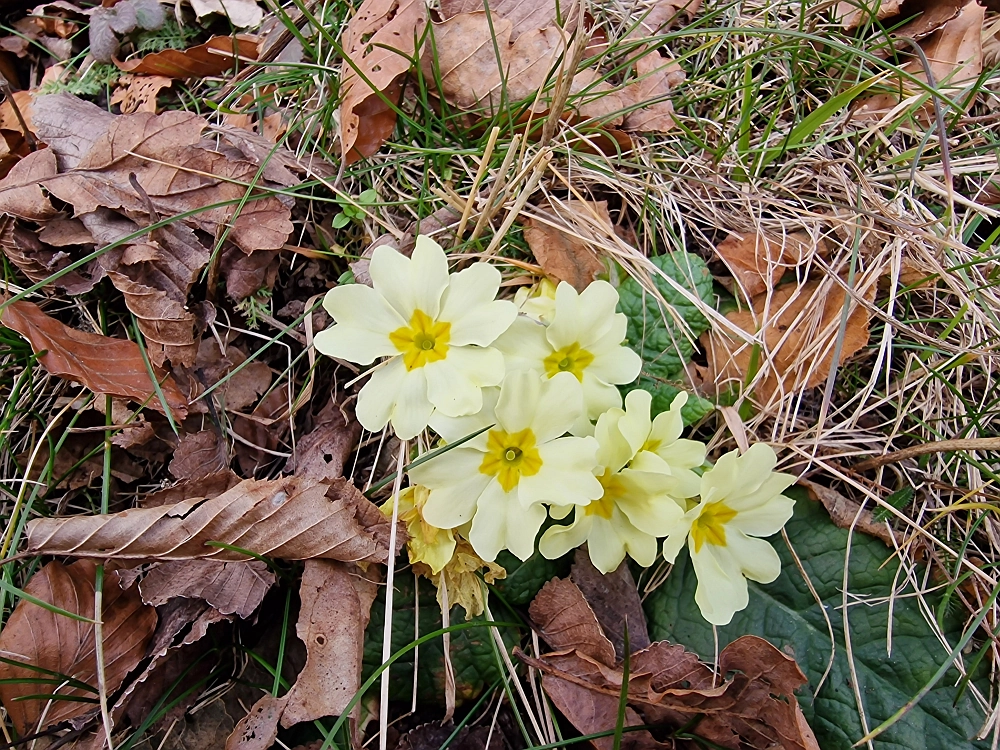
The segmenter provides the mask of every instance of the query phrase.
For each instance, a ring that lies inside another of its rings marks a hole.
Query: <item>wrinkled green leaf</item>
[[[642,376],[634,386],[622,387],[623,396],[635,386],[647,391],[652,395],[651,408],[651,416],[654,417],[663,412],[669,410],[670,406],[674,399],[683,389],[668,383],[663,383],[647,377]],[[685,425],[690,425],[699,421],[707,414],[714,409],[713,403],[688,390],[688,399],[681,412]]]
[[[708,329],[708,321],[674,286],[657,274],[651,274],[654,283],[671,310],[662,309],[656,297],[646,292],[635,279],[627,278],[619,288],[620,301],[618,309],[628,317],[627,337],[629,345],[642,357],[644,373],[666,380],[676,377],[693,355],[694,348],[690,340]],[[695,296],[706,301],[712,301],[712,279],[707,267],[702,259],[690,253],[679,251],[649,259],[664,273]],[[683,321],[690,333],[683,332],[679,321]]]
[[[535,596],[545,583],[555,577],[564,577],[568,575],[572,564],[572,553],[555,560],[548,560],[537,552],[523,562],[507,551],[503,551],[499,555],[496,562],[507,570],[507,577],[492,584],[508,604],[515,606],[527,605]]]
[[[457,702],[475,699],[486,686],[495,681],[500,676],[488,628],[484,627],[457,631],[451,635],[451,658],[455,673]],[[410,571],[397,571],[394,581],[392,643],[392,653],[400,650],[420,636],[441,628],[442,622],[434,588],[428,580],[419,580],[419,632],[415,631],[414,577]],[[435,639],[419,647],[417,688],[419,701],[427,703],[444,704],[445,677],[442,639]],[[381,663],[385,602],[383,587],[372,606],[370,623],[365,633],[363,679],[367,679]],[[391,667],[390,699],[409,702],[412,696],[414,652],[410,652]],[[451,624],[465,623],[465,611],[460,607],[453,607],[451,614]],[[515,634],[501,630],[509,648],[517,641]]]
[[[760,635],[795,658],[810,680],[798,698],[823,750],[847,750],[864,734],[856,705],[843,634],[842,591],[847,531],[835,527],[824,510],[796,487],[786,493],[797,498],[795,514],[786,527],[790,539],[822,601],[833,624],[836,638],[836,656],[832,670],[814,700],[813,692],[827,666],[832,647],[823,615],[802,579],[781,536],[770,539],[784,564],[781,576],[771,585],[750,584],[750,606],[717,632],[720,649],[744,634]],[[892,654],[887,655],[888,604],[899,564],[881,541],[856,533],[851,544],[848,586],[850,594],[849,625],[859,685],[870,729],[889,717],[921,689],[949,654],[929,629],[910,588],[897,593],[892,610]],[[985,717],[967,693],[956,704],[958,672],[952,668],[925,699],[873,743],[876,750],[964,750],[989,747],[989,743],[971,741]],[[645,602],[651,638],[677,641],[710,661],[715,651],[712,627],[701,618],[693,599],[696,580],[687,552],[683,552],[667,581],[648,596]],[[961,635],[961,612],[945,622],[945,634],[953,645]],[[901,572],[897,586],[906,580]]]

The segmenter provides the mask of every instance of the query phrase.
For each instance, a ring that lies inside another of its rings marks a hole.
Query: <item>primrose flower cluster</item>
[[[399,439],[408,440],[431,428],[450,448],[408,470],[410,487],[400,495],[398,516],[408,526],[410,560],[443,581],[451,566],[485,566],[498,575],[493,561],[504,548],[524,561],[536,551],[536,540],[547,516],[554,520],[537,540],[537,550],[553,559],[586,542],[593,565],[605,573],[615,570],[628,554],[643,567],[652,565],[660,553],[671,563],[686,543],[698,578],[696,601],[706,619],[722,626],[748,604],[747,578],[767,584],[780,574],[780,558],[763,538],[779,531],[791,515],[793,501],[781,494],[795,478],[773,471],[777,460],[771,447],[757,443],[741,456],[734,450],[709,467],[704,443],[682,438],[685,393],[678,394],[668,410],[651,419],[651,395],[642,389],[629,391],[623,401],[618,386],[636,381],[642,364],[638,355],[625,345],[627,318],[617,311],[618,293],[609,282],[595,281],[579,294],[570,284],[543,282],[531,294],[520,290],[513,301],[497,300],[502,275],[495,267],[479,261],[451,275],[444,251],[430,238],[420,236],[410,259],[387,246],[375,249],[369,266],[373,287],[357,284],[337,286],[328,293],[324,304],[336,324],[316,335],[316,347],[324,354],[368,366],[379,360],[358,396],[356,415],[364,428],[377,432],[390,425]]]

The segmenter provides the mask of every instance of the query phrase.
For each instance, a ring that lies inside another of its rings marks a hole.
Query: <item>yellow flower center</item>
[[[584,508],[585,515],[597,515],[610,521],[617,501],[625,496],[626,490],[618,474],[606,469],[598,479],[604,490],[602,497],[589,503]]]
[[[531,476],[537,474],[543,464],[537,448],[535,436],[529,427],[518,432],[509,433],[501,429],[490,430],[488,434],[486,454],[479,469],[481,473],[496,477],[505,492],[509,492],[517,486],[521,476]]]
[[[699,552],[706,541],[714,546],[725,547],[727,543],[725,529],[725,525],[737,515],[737,511],[730,508],[723,502],[716,502],[708,505],[694,521],[691,528],[691,537],[695,545],[695,551]]]
[[[443,321],[435,321],[421,310],[415,309],[408,326],[401,327],[389,334],[390,340],[402,355],[407,371],[412,371],[429,363],[445,359],[447,355],[451,324]]]
[[[647,439],[640,449],[654,453],[661,447],[662,441],[658,439]]]
[[[583,372],[594,360],[594,355],[580,347],[578,343],[574,343],[555,351],[544,359],[544,365],[547,376],[551,378],[560,372],[570,372],[582,383]]]

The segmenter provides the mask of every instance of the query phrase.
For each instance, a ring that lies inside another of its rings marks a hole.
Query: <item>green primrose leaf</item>
[[[553,560],[547,559],[537,552],[523,562],[507,551],[498,554],[497,563],[506,569],[508,575],[503,579],[496,581],[493,586],[508,604],[515,606],[527,605],[535,596],[545,583],[555,577],[566,577],[569,573],[573,558],[572,554]]]
[[[658,274],[651,274],[654,284],[672,310],[663,310],[657,298],[645,291],[634,278],[627,278],[619,288],[619,308],[628,318],[627,334],[628,344],[642,357],[644,373],[666,380],[676,377],[692,356],[694,349],[690,339],[698,336],[708,328],[708,321],[675,287]],[[667,276],[695,296],[708,302],[712,300],[712,279],[707,267],[702,259],[690,253],[679,251],[673,253],[652,257],[650,261]],[[682,321],[690,331],[686,334],[677,321]]]
[[[344,227],[350,223],[351,218],[347,213],[346,208],[344,210],[333,217],[331,224],[334,229],[339,229]]]
[[[782,574],[769,586],[749,582],[750,604],[727,626],[718,629],[719,650],[745,633],[762,637],[795,658],[810,682],[797,695],[803,711],[823,750],[847,750],[864,735],[855,698],[845,642],[842,589],[848,532],[835,526],[821,506],[795,487],[785,493],[796,498],[795,513],[785,529],[833,625],[836,652],[832,668],[815,699],[813,694],[826,668],[833,648],[823,614],[803,580],[783,539],[777,535],[770,540],[782,560]],[[942,664],[962,634],[962,613],[946,617],[943,631],[950,645],[946,649],[929,629],[896,558],[881,541],[856,532],[851,540],[848,583],[850,608],[848,618],[858,686],[870,728],[877,726],[918,693]],[[921,702],[872,743],[875,750],[971,750],[989,747],[989,742],[972,741],[985,716],[968,692],[959,697],[957,670],[953,668]],[[711,660],[715,651],[712,626],[702,619],[694,600],[696,578],[686,551],[682,552],[667,581],[646,598],[645,605],[652,640],[673,640]],[[887,636],[891,613],[892,653],[887,655]],[[932,608],[939,597],[924,595]]]
[[[394,580],[392,623],[392,653],[400,650],[420,636],[443,627],[434,586],[425,579],[420,579],[418,607],[414,602],[414,575],[408,571],[397,571]],[[457,631],[452,634],[450,655],[455,672],[457,703],[473,699],[500,676],[488,629],[484,627]],[[442,639],[434,639],[419,647],[417,678],[418,701],[439,704],[444,702],[445,678]],[[381,664],[385,603],[384,586],[372,606],[370,623],[365,634],[363,665],[363,679],[367,679]],[[390,699],[410,703],[413,687],[414,652],[412,651],[391,666]],[[502,627],[500,633],[510,650],[517,641],[516,633]],[[454,607],[451,613],[451,625],[465,622],[464,608]],[[415,613],[419,609],[419,632],[415,627]]]
[[[371,205],[378,201],[378,193],[373,189],[367,189],[356,197],[356,202],[362,205]]]
[[[686,389],[643,376],[634,385],[620,388],[624,396],[627,391],[637,387],[647,391],[652,395],[651,408],[651,417],[655,418],[659,414],[668,410],[676,395]],[[713,403],[695,394],[688,390],[688,399],[681,411],[682,418],[686,426],[696,423],[715,408]]]

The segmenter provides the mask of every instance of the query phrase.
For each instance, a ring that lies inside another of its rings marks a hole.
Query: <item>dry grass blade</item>
[[[213,542],[234,546],[258,555],[297,560],[315,558],[348,561],[385,562],[388,558],[389,521],[344,478],[331,484],[306,478],[292,477],[274,480],[246,480],[216,498],[193,500],[150,508],[135,509],[105,516],[81,516],[58,519],[38,519],[28,524],[27,549],[31,554],[61,554],[109,559],[162,560],[210,559],[224,561],[247,560],[246,553],[207,544]]]

